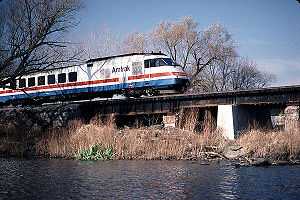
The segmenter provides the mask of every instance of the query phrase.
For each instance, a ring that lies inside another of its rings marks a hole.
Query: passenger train
[[[133,53],[101,58],[91,59],[82,65],[48,69],[44,71],[24,76],[19,78],[13,83],[14,87],[9,86],[0,88],[0,103],[28,102],[33,100],[43,102],[58,100],[89,99],[97,97],[110,97],[114,94],[136,95],[140,95],[152,93],[159,93],[165,91],[175,91],[180,92],[186,87],[189,82],[188,76],[183,70],[181,66],[177,64],[170,58],[164,54],[160,53]]]

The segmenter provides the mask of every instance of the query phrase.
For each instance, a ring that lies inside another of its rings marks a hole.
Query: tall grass
[[[178,124],[180,128],[159,128],[158,126],[152,127],[126,128],[121,130],[116,128],[115,121],[113,115],[104,121],[100,118],[96,118],[86,125],[79,120],[72,121],[67,128],[50,130],[43,134],[38,134],[28,131],[26,138],[23,133],[10,127],[6,128],[1,136],[0,147],[0,152],[4,152],[10,155],[22,155],[30,147],[34,144],[35,150],[38,155],[43,155],[53,157],[78,158],[87,159],[152,159],[192,159],[207,158],[207,155],[221,154],[227,145],[234,143],[239,144],[249,157],[260,157],[281,160],[287,160],[300,159],[300,131],[298,126],[291,128],[287,131],[261,130],[254,128],[244,132],[235,142],[229,141],[222,137],[222,133],[219,130],[212,132],[210,128],[206,128],[205,123],[200,125],[203,127],[201,134],[194,132],[198,117],[197,110],[186,116],[183,112],[183,117],[179,120]]]
[[[47,155],[53,157],[61,157],[74,158],[82,152],[87,150],[96,145],[99,145],[105,149],[113,149],[113,159],[193,159],[203,157],[203,152],[208,150],[212,147],[217,151],[222,151],[222,149],[225,145],[225,140],[218,131],[214,134],[209,133],[199,134],[189,131],[172,128],[161,129],[155,128],[129,128],[121,130],[116,129],[114,123],[113,118],[104,123],[97,119],[88,124],[83,124],[79,121],[74,122],[66,129],[60,132],[54,131],[50,132],[47,136],[41,139],[37,146],[37,150],[38,154]]]
[[[244,133],[236,142],[241,145],[250,157],[260,157],[273,159],[278,160],[289,160],[300,159],[300,131],[298,127],[293,128],[286,131],[275,131],[269,130],[271,131],[261,130],[251,130]]]

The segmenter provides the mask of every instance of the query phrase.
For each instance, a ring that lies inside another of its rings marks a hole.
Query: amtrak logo
[[[113,67],[112,72],[113,73],[123,72],[130,71],[130,69],[127,65],[126,67]]]

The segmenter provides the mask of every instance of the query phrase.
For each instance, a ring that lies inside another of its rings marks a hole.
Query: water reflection
[[[234,167],[230,165],[229,166],[223,167],[223,173],[222,178],[219,183],[218,185],[220,193],[219,191],[218,195],[222,198],[219,199],[239,199],[237,191],[237,186],[239,181],[238,178],[237,169]]]
[[[180,161],[119,161],[97,162],[84,162],[68,160],[26,160],[2,159],[0,162],[0,199],[117,199],[297,199],[300,192],[300,167],[252,168],[242,168],[236,169],[227,163],[206,165],[202,165],[198,162]]]

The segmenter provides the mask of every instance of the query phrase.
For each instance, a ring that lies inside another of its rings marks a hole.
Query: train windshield
[[[153,67],[166,66],[181,66],[175,62],[170,58],[155,58],[157,59],[153,59],[145,60],[144,63],[145,68]]]
[[[181,66],[175,62],[170,58],[161,58],[158,60],[162,60],[164,62],[160,62],[161,66],[165,65],[174,66]]]

